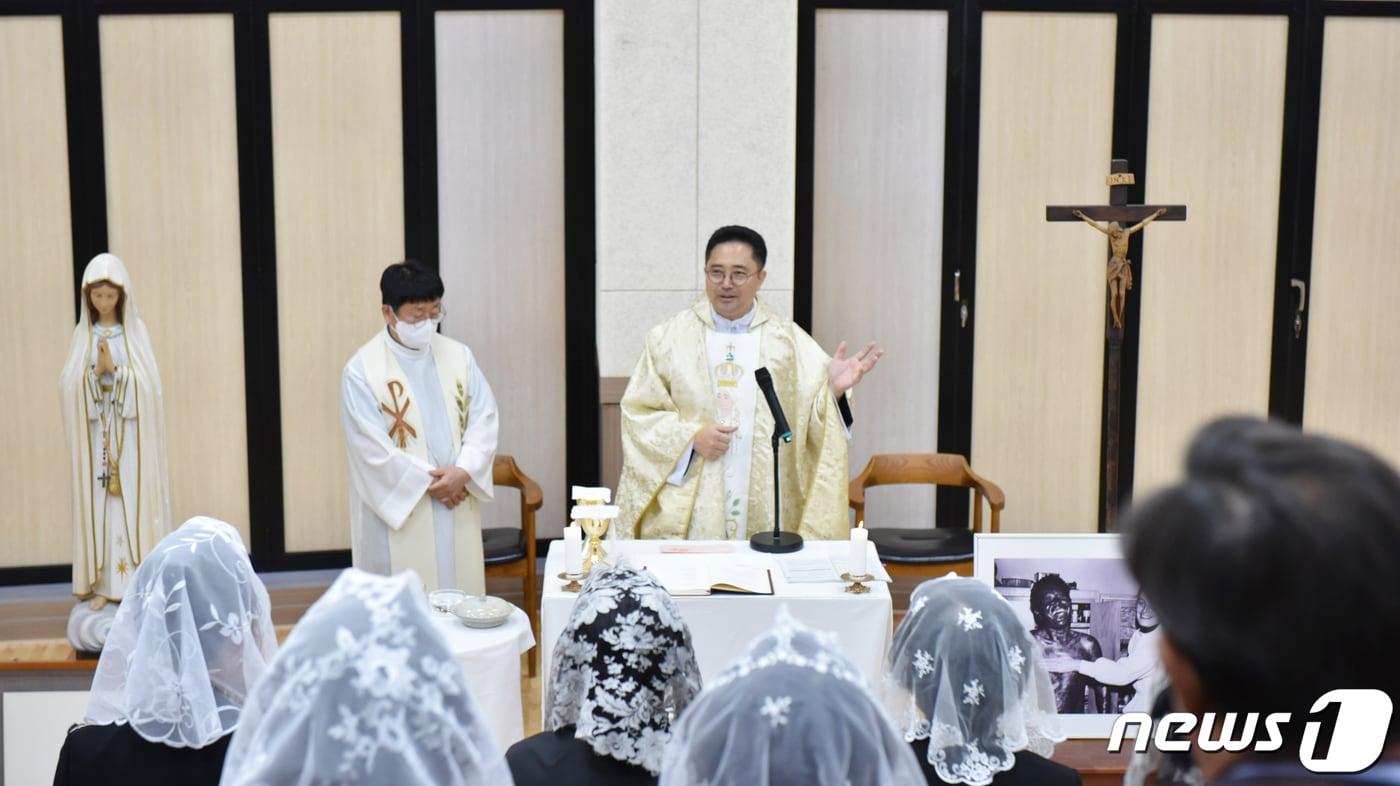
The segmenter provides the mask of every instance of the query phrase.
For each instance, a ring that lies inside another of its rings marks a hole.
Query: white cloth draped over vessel
[[[467,346],[438,334],[424,350],[411,350],[394,340],[385,329],[363,346],[345,367],[342,388],[342,416],[350,473],[350,507],[353,565],[383,575],[414,569],[425,581],[428,589],[455,588],[484,595],[484,568],[479,503],[493,498],[492,470],[498,435],[497,407],[491,389]],[[433,480],[429,471],[454,464],[469,474],[468,498],[452,510],[425,493]]]
[[[173,525],[169,499],[162,385],[148,331],[137,311],[131,279],[120,258],[106,253],[94,257],[84,270],[79,297],[79,318],[60,379],[65,429],[70,451],[70,471],[73,483],[73,593],[82,599],[97,595],[118,602],[137,567]],[[87,294],[94,285],[106,283],[121,290],[116,326],[96,325]],[[100,340],[105,339],[117,372],[100,375],[95,372]]]

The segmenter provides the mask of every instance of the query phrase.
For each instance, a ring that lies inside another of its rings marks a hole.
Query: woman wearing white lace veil
[[[922,764],[929,784],[962,783],[972,786],[1023,784],[1079,784],[1077,772],[1044,759],[1065,736],[1059,732],[1051,683],[1034,642],[1008,602],[984,583],[952,575],[920,584],[912,594],[909,610],[895,632],[884,689],[888,706]]]
[[[552,671],[543,714],[545,731],[515,744],[506,754],[518,786],[548,786],[558,781],[558,772],[568,772],[570,784],[606,784],[618,786],[655,783],[673,718],[680,714],[700,690],[701,682],[688,628],[671,596],[651,575],[625,566],[593,570],[555,647]]]
[[[806,628],[791,619],[783,608],[772,632],[756,639],[745,653],[711,681],[676,723],[663,763],[660,786],[853,786],[920,783],[923,778],[917,760],[892,725],[854,666],[835,649],[833,636]]]
[[[335,783],[392,786],[511,786],[509,769],[468,691],[464,675],[432,621],[420,578],[411,570],[387,578],[352,568],[345,570],[295,627],[246,706],[244,720],[231,743],[224,770],[223,786],[309,786]]]
[[[253,570],[239,533],[227,523],[196,516],[160,542],[137,569],[124,602],[119,607],[95,673],[85,719],[65,740],[55,779],[55,784],[178,782],[184,784],[218,784],[230,736],[242,719],[245,700],[275,654],[276,644],[267,592]]]
[[[172,528],[166,459],[162,384],[148,332],[137,311],[130,277],[119,257],[104,253],[94,257],[85,269],[81,283],[79,317],[60,379],[74,490],[73,517],[73,593],[82,599],[91,599],[95,610],[109,601],[120,601],[139,563]]]

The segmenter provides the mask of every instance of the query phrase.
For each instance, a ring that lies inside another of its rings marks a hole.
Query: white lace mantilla
[[[126,723],[145,740],[177,748],[204,748],[238,727],[247,695],[266,670],[277,649],[266,588],[254,573],[239,532],[225,522],[197,516],[163,539],[139,566],[115,617],[95,673],[85,723],[102,725]]]
[[[1047,757],[1065,736],[1059,731],[1051,682],[1029,635],[1008,603],[990,587],[970,579],[950,576],[921,584],[912,595],[910,609],[895,634],[884,689],[887,706],[901,723],[907,742],[928,739],[928,762],[944,782],[986,786],[998,774],[1015,766],[1015,752],[1027,750]]]
[[[389,578],[351,569],[346,570],[301,620],[249,702],[244,724],[231,742],[221,783],[227,786],[307,786],[330,783],[358,783],[449,786],[512,783],[505,761],[471,698],[463,674],[431,620],[420,578],[411,570]]]
[[[740,784],[758,786],[799,783],[809,786],[845,786],[849,784],[923,784],[923,775],[914,753],[890,722],[855,667],[836,648],[834,636],[808,629],[795,622],[782,608],[771,632],[751,643],[747,651],[710,682],[676,725],[660,776],[660,786]]]

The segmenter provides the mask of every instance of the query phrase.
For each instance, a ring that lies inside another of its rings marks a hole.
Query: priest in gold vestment
[[[756,295],[765,278],[766,244],[757,231],[732,225],[715,231],[706,246],[706,297],[651,330],[621,402],[624,463],[617,496],[621,532],[634,537],[664,539],[742,539],[773,527],[773,418],[756,385],[753,371],[767,366],[793,436],[780,450],[781,525],[807,539],[845,538],[849,528],[847,440],[852,419],[846,395],[883,355],[872,342],[856,355],[846,358],[844,341],[832,358],[801,328],[769,310]]]

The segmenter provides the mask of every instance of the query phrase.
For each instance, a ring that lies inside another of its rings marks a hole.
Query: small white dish
[[[476,628],[489,628],[499,626],[509,619],[514,609],[512,605],[500,598],[492,596],[467,596],[453,608],[453,614],[466,626]]]
[[[453,589],[440,589],[429,594],[428,598],[433,609],[442,614],[451,615],[455,606],[468,597],[467,593],[461,590]]]

